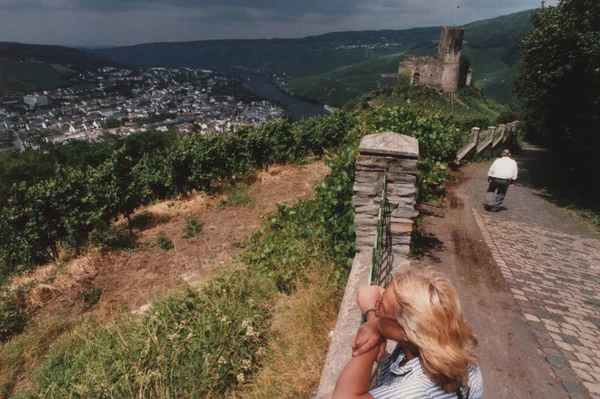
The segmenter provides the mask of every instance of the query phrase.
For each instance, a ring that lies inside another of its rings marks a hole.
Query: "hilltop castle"
[[[461,88],[460,75],[460,59],[464,33],[464,29],[453,26],[444,26],[442,30],[437,57],[426,57],[406,56],[399,66],[399,74],[409,71],[411,74],[410,84],[414,85],[424,85],[448,92],[454,92]],[[472,73],[470,68],[467,73],[466,80],[463,85],[470,86]]]

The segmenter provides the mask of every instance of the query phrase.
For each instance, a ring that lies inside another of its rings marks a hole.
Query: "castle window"
[[[414,72],[413,75],[413,85],[418,85],[420,81],[420,73],[418,72]]]

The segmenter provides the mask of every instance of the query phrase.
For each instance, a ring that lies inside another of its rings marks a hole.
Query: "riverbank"
[[[253,92],[273,102],[277,102],[288,108],[292,114],[293,121],[296,122],[316,116],[329,114],[323,106],[306,101],[285,93],[280,90],[280,88],[264,76],[250,73],[236,73],[244,79],[244,85]]]

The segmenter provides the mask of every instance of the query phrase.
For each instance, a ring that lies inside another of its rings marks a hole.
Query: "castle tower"
[[[445,26],[442,30],[437,58],[429,56],[425,57],[406,56],[399,66],[399,79],[403,76],[408,79],[411,85],[419,85],[431,87],[446,92],[456,92],[460,87],[460,59],[464,33],[464,29],[453,26]]]
[[[460,59],[464,33],[464,29],[453,26],[443,26],[438,51],[438,60],[442,61],[442,67],[440,83],[440,88],[445,91],[449,92],[453,92],[457,91],[459,87],[460,71]]]

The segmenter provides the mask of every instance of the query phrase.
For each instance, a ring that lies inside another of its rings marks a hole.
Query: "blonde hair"
[[[456,291],[445,275],[432,268],[409,268],[394,277],[393,284],[393,291],[400,307],[396,316],[398,322],[404,330],[409,341],[419,348],[422,366],[426,374],[438,385],[448,392],[456,392],[460,387],[468,387],[468,366],[476,362],[474,351],[478,341],[464,319]]]

